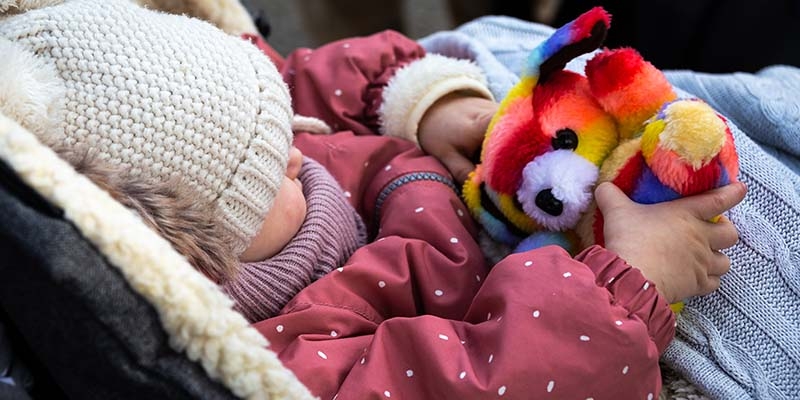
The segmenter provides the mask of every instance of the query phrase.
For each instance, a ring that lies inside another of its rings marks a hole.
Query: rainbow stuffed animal
[[[735,150],[726,121],[700,100],[680,100],[662,73],[632,49],[602,50],[587,62],[585,76],[563,69],[567,61],[600,47],[610,24],[610,15],[597,6],[559,29],[532,52],[520,81],[503,100],[487,131],[479,164],[465,183],[462,194],[469,208],[492,241],[494,250],[483,241],[484,249],[494,260],[510,251],[521,251],[556,243],[574,253],[593,243],[602,243],[602,219],[593,203],[593,189],[600,180],[613,180],[636,201],[650,203],[668,200],[720,186],[735,178],[738,170]]]

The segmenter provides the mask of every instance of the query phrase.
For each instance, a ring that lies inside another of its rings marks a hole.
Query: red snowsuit
[[[386,85],[398,70],[426,55],[415,42],[389,31],[367,38],[336,42],[315,50],[297,50],[282,63],[282,71],[292,93],[297,114],[319,117],[341,132],[330,135],[297,134],[295,144],[307,155],[323,164],[336,177],[376,239],[358,250],[345,265],[308,286],[287,305],[279,316],[254,324],[282,361],[321,399],[475,399],[479,398],[634,399],[657,398],[661,387],[658,358],[674,335],[674,317],[664,300],[638,270],[603,248],[591,247],[573,259],[560,248],[552,247],[511,255],[493,267],[486,264],[476,241],[477,228],[459,197],[444,166],[407,140],[375,135],[381,120],[376,116]]]

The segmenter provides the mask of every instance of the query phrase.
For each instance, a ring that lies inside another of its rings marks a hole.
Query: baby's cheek
[[[292,236],[296,234],[305,219],[307,211],[306,199],[298,182],[285,179],[277,198],[275,203],[282,208],[280,215],[283,214],[283,222],[287,225],[287,229],[293,231]]]
[[[248,248],[240,257],[240,260],[246,262],[261,261],[278,253],[285,245],[289,243],[299,230],[305,218],[307,210],[305,198],[299,185],[286,177],[274,200],[273,204],[265,217],[261,228],[257,235],[253,238]]]

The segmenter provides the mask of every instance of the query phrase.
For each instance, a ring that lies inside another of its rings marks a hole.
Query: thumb
[[[475,165],[468,159],[459,153],[455,152],[450,154],[443,162],[454,177],[456,181],[459,185],[464,183],[467,179],[470,173],[475,169]]]
[[[740,182],[735,182],[725,186],[710,190],[706,192],[678,200],[679,202],[686,203],[695,213],[700,219],[709,220],[732,208],[743,200],[746,194],[747,190],[746,186]]]
[[[603,182],[595,190],[595,199],[597,203],[597,206],[603,214],[612,209],[615,208],[624,206],[632,202],[624,192],[611,182]]]

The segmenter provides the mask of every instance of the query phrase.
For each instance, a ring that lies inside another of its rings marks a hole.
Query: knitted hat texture
[[[291,128],[292,112],[288,90],[273,64],[251,44],[200,20],[148,10],[123,0],[74,0],[0,19],[0,39],[35,62],[37,71],[50,68],[63,91],[43,111],[52,121],[46,142],[86,145],[97,149],[101,158],[122,165],[132,173],[161,181],[177,174],[200,194],[198,201],[214,204],[236,254],[241,254],[257,232],[276,195],[284,176],[292,134]],[[48,81],[46,94],[58,93]],[[3,57],[14,57],[9,50]],[[43,130],[27,127],[35,133]]]

